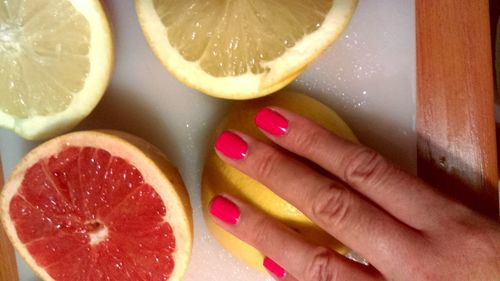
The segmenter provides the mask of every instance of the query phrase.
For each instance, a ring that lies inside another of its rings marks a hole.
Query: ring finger
[[[382,280],[381,275],[372,268],[350,261],[329,249],[311,244],[307,242],[289,228],[267,216],[250,205],[231,197],[225,196],[216,196],[210,204],[210,212],[219,226],[261,251],[268,258],[264,259],[263,264],[276,279],[289,281],[298,280],[310,281],[308,280]]]

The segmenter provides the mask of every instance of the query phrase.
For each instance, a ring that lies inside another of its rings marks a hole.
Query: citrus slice
[[[304,69],[313,60],[335,40],[346,27],[357,5],[357,0],[223,0],[187,0],[183,1],[167,0],[136,0],[136,8],[139,20],[146,38],[158,58],[173,75],[189,86],[212,96],[230,99],[249,99],[269,94],[285,86],[296,78]]]
[[[192,245],[192,225],[191,210],[187,192],[177,171],[158,151],[141,139],[117,131],[88,131],[68,134],[46,142],[29,153],[18,165],[6,183],[0,199],[1,220],[14,246],[36,273],[45,280],[67,281],[108,280],[180,280],[187,267]]]
[[[263,185],[224,162],[216,154],[212,149],[208,154],[204,169],[202,180],[202,200],[204,217],[208,228],[221,245],[252,268],[263,273],[266,269],[262,266],[263,256],[259,251],[227,232],[215,224],[209,213],[209,203],[216,195],[227,194],[245,201],[251,204],[277,220],[297,231],[303,237],[313,243],[329,247],[342,254],[347,253],[347,248],[316,225],[297,209]],[[355,142],[358,140],[351,130],[335,112],[323,104],[312,98],[300,93],[288,91],[283,91],[261,99],[251,100],[236,104],[231,108],[215,131],[215,137],[223,130],[232,129],[241,131],[274,146],[257,128],[254,123],[255,114],[264,106],[279,106],[300,114],[316,122],[340,136]]]
[[[30,0],[26,1],[12,0],[0,1],[0,126],[10,129],[26,139],[41,139],[51,137],[70,129],[90,113],[101,98],[110,79],[113,59],[112,39],[109,25],[100,2],[96,0]]]

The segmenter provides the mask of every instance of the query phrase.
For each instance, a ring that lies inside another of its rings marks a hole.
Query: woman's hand
[[[308,165],[270,146],[239,132],[222,132],[215,144],[218,155],[225,161],[264,184],[277,194],[294,205],[319,226],[368,260],[371,266],[367,266],[351,261],[327,248],[308,243],[288,227],[272,219],[244,202],[223,194],[219,195],[211,202],[210,211],[218,225],[260,250],[266,257],[264,265],[276,279],[314,281],[339,280],[500,280],[500,226],[441,194],[416,177],[406,173],[369,148],[343,140],[316,124],[298,115],[279,108],[264,108],[256,116],[257,126],[274,142],[285,149],[310,160],[332,174],[328,176],[313,169]]]

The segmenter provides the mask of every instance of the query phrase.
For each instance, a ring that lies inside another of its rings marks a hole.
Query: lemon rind
[[[0,111],[0,126],[12,130],[25,139],[34,140],[46,139],[55,136],[72,128],[91,113],[102,97],[110,81],[114,59],[113,44],[110,25],[107,19],[102,6],[98,0],[91,1],[69,0],[76,10],[82,14],[89,21],[90,31],[90,46],[89,53],[90,69],[84,85],[80,92],[74,94],[73,99],[65,110],[46,116],[35,116],[27,118],[20,118]]]

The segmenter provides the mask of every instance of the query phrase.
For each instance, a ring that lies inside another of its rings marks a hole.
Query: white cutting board
[[[112,128],[124,130],[143,137],[162,149],[180,169],[190,194],[194,212],[194,226],[195,234],[193,254],[185,280],[221,281],[225,280],[240,281],[271,280],[267,275],[255,273],[224,251],[206,230],[201,211],[199,186],[203,156],[209,147],[207,140],[217,120],[231,102],[211,98],[186,87],[170,75],[155,58],[144,39],[136,18],[133,1],[105,0],[113,27],[116,46],[116,66],[109,89],[101,102],[92,114],[76,129]],[[415,58],[415,17],[414,0],[360,0],[358,8],[348,28],[341,38],[290,86],[304,91],[333,107],[350,125],[363,142],[414,172],[416,167],[415,100],[416,63]],[[38,143],[25,141],[8,131],[0,129],[0,148],[6,177],[23,155]],[[36,280],[30,269],[18,258],[21,281]]]

